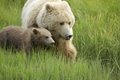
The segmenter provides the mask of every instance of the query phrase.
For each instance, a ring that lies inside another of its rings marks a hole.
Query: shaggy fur
[[[68,3],[66,1],[56,0],[28,0],[24,6],[23,8],[22,15],[22,26],[25,26],[22,28],[29,28],[33,26],[37,27],[41,27],[42,25],[42,27],[47,29],[51,32],[54,39],[56,43],[55,44],[58,50],[59,50],[68,57],[71,57],[69,58],[74,59],[77,53],[77,52],[73,44],[72,43],[73,30],[72,28],[75,22],[75,18]]]
[[[51,33],[47,30],[43,28],[31,28],[25,29],[15,26],[9,26],[4,28],[3,29],[0,33],[0,45],[3,49],[5,46],[7,50],[7,48],[12,48],[20,50],[24,48],[26,51],[26,53],[29,53],[32,47],[35,47],[33,48],[46,45],[50,45],[50,44],[54,43],[54,41],[51,36]]]

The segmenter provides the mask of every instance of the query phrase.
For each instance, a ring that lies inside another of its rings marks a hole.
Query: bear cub
[[[9,48],[21,50],[23,49],[27,52],[25,53],[29,53],[32,48],[34,48],[42,46],[49,45],[55,43],[53,39],[52,40],[52,36],[51,33],[47,30],[43,28],[30,28],[24,29],[20,27],[16,26],[10,26],[3,28],[3,29],[0,33],[0,46],[3,48],[7,49]]]

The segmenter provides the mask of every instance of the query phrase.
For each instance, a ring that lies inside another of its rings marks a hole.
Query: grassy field
[[[73,42],[78,51],[76,59],[74,63],[65,63],[62,57],[59,53],[56,56],[56,52],[51,50],[47,51],[48,50],[40,50],[38,54],[32,53],[34,54],[27,57],[26,56],[23,52],[12,53],[11,50],[7,51],[4,50],[0,48],[0,80],[120,80],[120,0],[65,0],[69,3],[76,18],[76,22],[74,26],[74,37]],[[20,26],[21,24],[21,14],[22,8],[25,2],[25,0],[0,0],[0,30],[4,27],[10,25],[16,25]]]

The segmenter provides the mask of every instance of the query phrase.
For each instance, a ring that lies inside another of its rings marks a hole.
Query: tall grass
[[[74,35],[73,42],[78,52],[76,59],[74,63],[65,63],[63,58],[62,57],[58,52],[56,55],[56,51],[50,50],[49,51],[45,50],[40,50],[38,54],[34,53],[34,51],[32,56],[26,56],[23,52],[19,52],[13,53],[9,50],[10,51],[4,51],[6,50],[0,48],[0,80],[50,80],[102,80],[119,80],[120,76],[120,10],[119,6],[120,4],[120,0],[70,0],[66,0],[70,5],[75,16],[76,20],[76,22],[73,28],[74,30]],[[25,2],[25,0],[1,0],[0,3],[0,30],[4,27],[10,25],[16,25],[20,26],[21,24],[21,14],[22,8]]]

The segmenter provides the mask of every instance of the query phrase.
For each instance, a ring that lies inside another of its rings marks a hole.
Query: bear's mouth
[[[70,40],[73,36],[74,35],[64,35],[64,36],[58,33],[57,31],[53,30],[49,30],[54,38],[61,38],[66,40]]]
[[[67,36],[62,36],[65,40],[69,40],[74,36],[72,35],[65,35]]]

